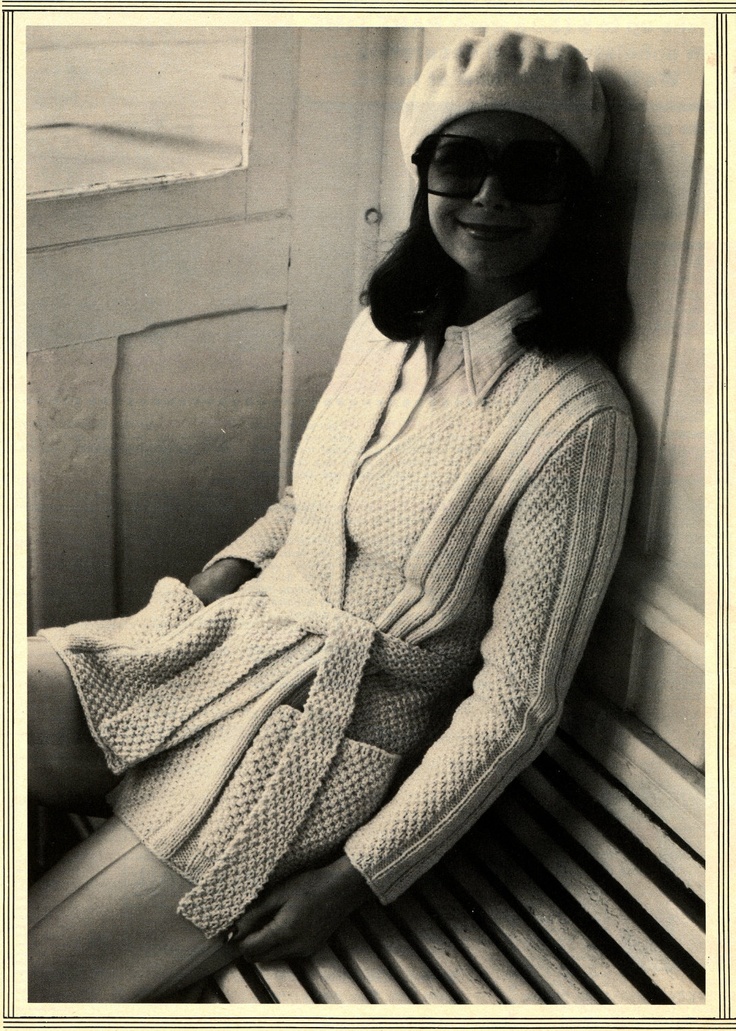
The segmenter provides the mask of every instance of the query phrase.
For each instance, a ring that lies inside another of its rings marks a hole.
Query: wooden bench
[[[577,697],[570,700],[562,727],[544,755],[515,782],[462,842],[397,902],[385,908],[376,903],[363,909],[317,954],[307,961],[251,965],[234,962],[202,985],[197,1001],[216,1003],[487,1004],[697,1004],[705,1002],[704,865],[704,788],[702,776],[634,719]]]
[[[435,868],[391,906],[369,905],[357,914],[312,958],[300,962],[263,964],[233,963],[175,1000],[220,1004],[284,1003],[417,1004],[699,1004],[705,1001],[705,948],[704,777],[637,721],[601,703],[583,699],[579,692],[569,700],[562,725],[547,751],[515,782],[463,840]],[[91,822],[72,817],[80,834]]]

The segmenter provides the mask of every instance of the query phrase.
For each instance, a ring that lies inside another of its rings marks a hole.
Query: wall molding
[[[705,621],[702,613],[676,593],[671,584],[666,581],[662,572],[655,569],[648,558],[630,553],[624,553],[614,576],[609,594],[609,600],[616,606],[625,610],[660,639],[672,647],[682,656],[699,669],[705,670]]]

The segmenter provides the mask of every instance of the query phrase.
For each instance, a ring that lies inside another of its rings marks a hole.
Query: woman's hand
[[[188,585],[190,590],[207,606],[222,596],[233,593],[244,583],[258,575],[259,570],[254,564],[246,560],[234,558],[224,558],[219,560],[207,569],[196,574],[190,581]]]
[[[295,875],[264,892],[236,923],[237,930],[233,939],[243,957],[250,962],[269,962],[290,957],[310,956],[326,941],[355,908],[374,896],[364,879],[344,856],[328,866]]]

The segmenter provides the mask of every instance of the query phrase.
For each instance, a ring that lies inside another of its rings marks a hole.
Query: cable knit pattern
[[[93,733],[116,771],[128,770],[112,799],[115,810],[152,850],[193,882],[179,909],[210,936],[226,928],[268,881],[331,855],[341,845],[381,899],[390,901],[439,858],[549,739],[620,548],[633,478],[635,443],[629,408],[613,377],[595,359],[546,359],[522,352],[483,393],[454,396],[423,411],[415,426],[358,468],[400,374],[407,346],[381,337],[364,312],[350,332],[340,362],[299,446],[292,491],[223,553],[255,561],[264,571],[234,594],[205,609],[183,585],[168,579],[158,584],[148,607],[132,617],[45,631],[73,674]],[[287,703],[306,694],[303,713]],[[483,668],[469,684],[480,651]]]

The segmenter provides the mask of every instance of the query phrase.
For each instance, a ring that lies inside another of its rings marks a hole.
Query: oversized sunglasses
[[[510,201],[533,204],[550,204],[565,200],[570,182],[571,160],[569,148],[553,141],[515,140],[503,147],[492,148],[474,137],[443,133],[427,137],[412,158],[418,168],[429,193],[440,196],[469,199],[476,196],[487,178],[492,175],[498,178],[504,194]]]

